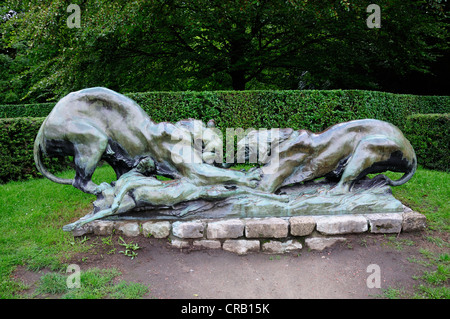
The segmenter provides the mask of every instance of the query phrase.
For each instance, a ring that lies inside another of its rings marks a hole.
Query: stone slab
[[[151,236],[155,238],[165,238],[169,236],[170,234],[171,227],[171,223],[167,221],[157,222],[150,221],[142,224],[142,232],[145,237],[147,237]]]
[[[243,221],[239,219],[228,219],[230,220],[225,220],[213,222],[208,223],[207,230],[207,238],[212,239],[223,239],[227,238],[231,239],[241,237],[244,235],[244,230],[245,226]]]
[[[203,239],[201,240],[194,240],[193,245],[194,247],[212,249],[220,249],[221,247],[222,246],[220,241],[218,240],[213,240]]]
[[[291,235],[296,236],[305,236],[309,235],[314,231],[316,224],[316,222],[314,218],[310,216],[295,216],[297,217],[292,217],[289,219],[290,227],[290,231]]]
[[[402,214],[397,214],[369,214],[365,215],[369,223],[370,231],[372,233],[397,233],[401,232],[402,226],[403,218]]]
[[[122,234],[125,236],[130,237],[135,237],[139,235],[140,233],[139,224],[135,222],[116,222],[114,227]]]
[[[265,218],[263,219],[251,219],[246,221],[245,232],[245,236],[248,238],[282,238],[287,237],[289,224],[286,220],[279,218]]]
[[[189,248],[190,246],[190,244],[188,240],[185,240],[176,238],[172,238],[170,242],[171,246],[175,248]]]
[[[222,249],[242,255],[252,252],[260,251],[270,254],[281,254],[302,249],[302,244],[290,236],[304,237],[306,247],[313,250],[322,250],[332,246],[339,242],[343,242],[347,239],[337,236],[342,234],[361,233],[369,231],[373,233],[398,233],[402,231],[418,231],[426,228],[426,217],[414,211],[407,207],[403,207],[403,213],[372,213],[349,215],[329,215],[255,218],[210,219],[175,221],[148,220],[144,221],[128,220],[130,221],[96,220],[72,231],[74,236],[81,236],[85,234],[91,234],[107,236],[112,234],[115,229],[125,236],[133,237],[141,234],[148,237],[151,233],[154,238],[166,238],[170,236],[171,246],[177,248],[188,248],[192,247],[214,249]]]
[[[282,253],[297,251],[302,249],[302,245],[300,242],[293,240],[289,240],[285,242],[271,240],[271,241],[263,243],[262,246],[262,251],[266,253],[273,254],[284,254]]]
[[[357,233],[362,233],[368,231],[368,221],[364,216],[360,215],[339,215],[337,216],[325,216],[315,217],[316,223],[316,227],[317,231],[323,234],[328,235],[346,234]]]
[[[92,223],[88,223],[90,224],[86,224],[80,227],[75,229],[72,231],[72,235],[75,237],[79,237],[84,235],[93,233],[93,228]]]
[[[313,237],[309,238],[306,238],[305,241],[306,246],[310,249],[313,250],[321,251],[334,245],[337,243],[346,241],[346,238],[340,237]]]
[[[108,221],[102,221],[98,220],[100,221],[95,221],[89,224],[92,226],[92,232],[96,235],[102,236],[104,235],[108,235],[112,234],[114,227],[114,222]]]
[[[259,240],[254,240],[234,239],[229,239],[224,242],[222,246],[222,249],[228,251],[239,254],[240,255],[244,255],[250,252],[259,252],[260,250],[260,244]]]
[[[172,232],[174,236],[181,238],[201,238],[205,235],[204,234],[205,223],[204,223],[200,221],[191,221],[183,222],[177,221],[179,222],[174,222],[172,225]]]
[[[404,213],[403,214],[402,231],[407,232],[415,231],[419,231],[425,229],[426,227],[426,218],[424,215],[414,211],[410,210],[409,210]]]

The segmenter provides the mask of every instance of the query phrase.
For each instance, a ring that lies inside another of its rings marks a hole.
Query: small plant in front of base
[[[360,246],[365,247],[367,248],[368,244],[366,239],[361,239],[360,242]]]
[[[108,246],[112,246],[113,245],[112,240],[112,233],[110,236],[106,237],[104,237],[101,239],[103,244]]]
[[[126,243],[124,239],[121,237],[119,237],[119,240],[122,241],[118,244],[125,247],[125,251],[119,251],[119,253],[123,253],[126,256],[132,257],[130,258],[133,259],[139,254],[135,251],[139,249],[140,249],[139,245],[132,242],[128,243]]]
[[[404,246],[414,246],[415,244],[415,242],[411,240],[407,239],[398,238],[398,236],[393,236],[395,235],[389,236],[388,237],[385,233],[383,238],[387,239],[387,242],[381,244],[395,249],[398,251],[400,251],[404,249]]]

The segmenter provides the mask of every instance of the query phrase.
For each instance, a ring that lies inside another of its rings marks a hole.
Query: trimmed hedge
[[[44,118],[16,118],[14,119],[0,119],[0,182],[6,182],[14,180],[20,180],[42,175],[34,167],[33,148],[35,138]],[[450,134],[448,134],[450,126],[450,114],[418,114],[407,117],[403,131],[405,135],[410,141],[416,152],[419,164],[426,168],[441,170],[446,171],[450,171]],[[72,166],[70,158],[44,158],[44,165],[52,172],[57,172]]]
[[[418,154],[418,162],[425,167],[448,170],[448,120],[445,125],[441,121],[425,120],[417,120],[413,117],[407,117],[416,113],[450,113],[450,96],[425,96],[403,95],[373,91],[343,90],[309,90],[307,91],[225,91],[203,92],[161,92],[131,93],[126,95],[134,100],[157,122],[167,121],[172,122],[187,118],[195,118],[205,122],[212,118],[216,120],[217,125],[225,134],[225,128],[277,128],[290,127],[294,129],[308,129],[314,132],[319,132],[337,123],[356,119],[371,118],[387,121],[399,127],[411,141]],[[44,118],[0,119],[0,182],[23,179],[40,175],[34,167],[33,151],[34,139]],[[46,103],[38,105],[8,106],[0,106],[0,115],[5,114],[18,116],[28,114],[45,118],[55,104]],[[53,172],[68,166],[68,160],[53,159],[45,161],[45,165]],[[423,131],[426,126],[430,130],[416,137],[414,132]],[[414,129],[408,130],[406,125],[413,125]],[[418,138],[422,136],[427,136],[427,141]],[[434,124],[440,128],[434,130]]]
[[[409,139],[415,150],[418,159],[418,163],[427,168],[450,172],[450,114],[418,114],[409,116],[406,121],[406,126],[404,131],[405,135]]]
[[[13,119],[0,119],[0,182],[5,182],[25,179],[41,175],[35,167],[33,154],[34,142],[35,138],[44,118],[15,118]],[[69,158],[44,158],[44,164],[50,172],[57,172],[69,167],[71,164]]]
[[[154,121],[176,121],[189,117],[207,121],[213,117],[220,128],[232,127],[255,128],[291,127],[295,129],[305,128],[314,131],[320,131],[336,123],[348,120],[366,118],[374,118],[389,121],[401,128],[407,116],[418,113],[450,113],[450,96],[421,96],[389,93],[374,91],[352,90],[305,90],[303,91],[229,91],[181,92],[156,92],[134,93],[124,94],[137,102],[150,116]],[[8,118],[21,117],[46,117],[56,103],[45,103],[41,104],[17,105],[0,105],[0,117]]]
[[[355,119],[372,118],[388,121],[402,129],[407,116],[416,113],[450,113],[450,96],[420,96],[396,94],[374,91],[344,90],[307,90],[303,91],[225,91],[203,92],[151,92],[126,94],[137,102],[156,122],[165,121],[176,121],[190,117],[206,121],[214,117],[219,128],[272,128],[290,127],[296,129],[308,129],[314,132],[321,131],[336,123]]]
[[[11,105],[0,105],[0,118],[8,118],[29,117],[46,117],[52,110],[56,103],[37,103],[35,104]]]

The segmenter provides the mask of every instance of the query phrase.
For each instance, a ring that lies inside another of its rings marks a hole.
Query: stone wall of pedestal
[[[254,252],[277,254],[300,251],[304,247],[313,250],[322,250],[340,242],[346,242],[345,234],[384,233],[397,233],[423,230],[426,226],[426,217],[406,207],[403,213],[370,214],[322,216],[308,216],[257,218],[248,218],[213,220],[209,219],[169,222],[171,221],[114,221],[100,220],[92,222],[72,232],[75,237],[87,234],[102,235],[109,235],[114,231],[120,235],[129,237],[142,236],[160,238],[169,238],[172,247],[181,248],[221,249],[242,255]]]

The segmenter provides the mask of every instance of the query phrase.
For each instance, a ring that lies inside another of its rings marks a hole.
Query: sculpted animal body
[[[151,175],[155,170],[154,161],[149,158],[144,158],[135,168],[124,174],[117,181],[114,188],[114,200],[111,206],[95,213],[76,222],[63,227],[63,230],[70,231],[91,221],[112,215],[119,214],[123,211],[131,210],[139,205],[160,206],[172,206],[179,203],[199,199],[218,200],[237,195],[251,194],[266,198],[279,200],[282,196],[271,194],[263,193],[247,187],[219,185],[213,185],[197,186],[191,183],[189,179],[184,178],[166,181],[160,181]],[[121,202],[128,193],[132,201]],[[181,215],[190,211],[188,207]]]
[[[262,167],[263,177],[259,186],[261,190],[272,192],[285,185],[313,180],[322,177],[339,182],[332,191],[337,194],[348,192],[354,183],[368,174],[381,173],[386,171],[401,172],[405,173],[399,180],[394,181],[383,175],[377,176],[375,180],[393,186],[401,185],[409,180],[415,172],[417,165],[416,156],[412,146],[399,129],[392,124],[382,121],[369,119],[346,122],[335,125],[323,132],[317,134],[304,130],[293,131],[288,138],[284,137],[283,141],[278,146],[277,161],[270,160],[266,165]]]
[[[35,141],[34,152],[35,163],[39,171],[52,181],[63,184],[71,184],[75,187],[87,193],[98,194],[109,184],[103,183],[99,186],[92,182],[91,178],[100,160],[106,160],[114,169],[118,178],[135,167],[143,157],[150,156],[155,160],[158,174],[175,178],[189,177],[195,185],[209,184],[219,182],[255,187],[260,175],[256,171],[249,174],[241,172],[223,169],[203,163],[199,154],[193,152],[194,160],[189,162],[179,161],[179,155],[173,153],[173,149],[181,139],[191,139],[190,133],[186,135],[186,131],[175,125],[167,122],[155,123],[150,118],[134,101],[120,94],[108,89],[99,87],[86,89],[68,94],[58,102],[41,126]],[[42,163],[41,156],[48,155],[74,156],[76,174],[74,179],[65,179],[59,178],[48,172]]]

